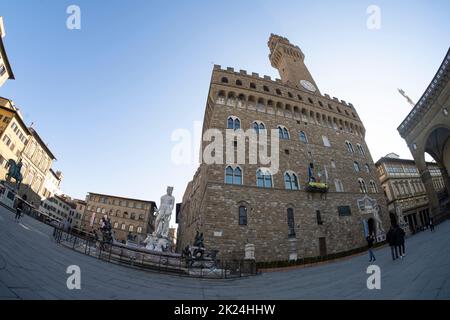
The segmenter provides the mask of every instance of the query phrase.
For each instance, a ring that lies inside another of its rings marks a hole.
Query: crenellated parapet
[[[365,129],[353,105],[328,94],[312,93],[284,85],[280,79],[274,79],[266,75],[261,76],[257,73],[249,73],[245,70],[235,71],[232,67],[223,68],[219,65],[214,65],[210,98],[216,103],[233,107],[244,107],[248,109],[280,116],[281,115],[301,121],[310,122],[321,124],[326,124],[331,127],[352,133],[354,132],[362,137],[365,137]]]
[[[279,78],[272,79],[272,77],[267,75],[260,76],[259,73],[252,72],[251,74],[244,70],[235,71],[234,67],[229,67],[223,68],[219,65],[215,64],[214,67],[213,72],[220,74],[227,74],[232,76],[237,77],[241,76],[247,79],[252,79],[256,81],[263,81],[268,83],[268,85],[279,86],[280,90],[285,90],[286,87]],[[353,104],[349,103],[344,100],[341,100],[336,97],[332,97],[328,94],[310,93],[306,91],[302,90],[298,88],[298,90],[293,90],[294,88],[289,87],[288,89],[290,90],[306,96],[316,97],[320,97],[327,100],[331,102],[337,103],[343,106],[343,107],[347,107],[355,111],[356,110]],[[231,85],[233,84],[229,83]]]

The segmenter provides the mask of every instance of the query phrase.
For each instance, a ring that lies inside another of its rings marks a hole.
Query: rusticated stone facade
[[[204,118],[203,133],[210,129],[219,129],[225,137],[226,128],[230,128],[229,119],[238,119],[240,129],[246,131],[254,128],[254,122],[264,125],[270,140],[270,129],[287,128],[288,136],[279,140],[279,170],[271,176],[271,185],[267,188],[258,187],[257,170],[265,167],[261,163],[249,164],[249,156],[247,151],[245,163],[209,164],[203,161],[185,191],[178,218],[177,250],[181,250],[187,245],[192,244],[197,231],[204,232],[205,246],[209,249],[217,249],[221,259],[243,259],[245,243],[255,244],[255,256],[257,261],[269,261],[295,259],[322,255],[350,250],[365,245],[365,233],[374,231],[382,241],[383,231],[389,229],[389,219],[383,194],[377,178],[375,166],[364,139],[365,129],[353,105],[320,93],[303,61],[304,56],[299,47],[291,45],[287,39],[272,35],[269,41],[270,57],[273,66],[292,70],[280,69],[281,80],[240,71],[236,72],[231,68],[224,69],[216,65],[213,71]],[[309,169],[312,164],[314,177],[329,185],[328,192],[322,193],[307,192],[305,187],[310,179]],[[229,165],[233,170],[240,168],[240,179],[230,184],[226,174],[226,169]],[[285,181],[286,173],[295,175],[299,186],[288,190]],[[363,198],[376,206],[366,206],[357,203]],[[375,207],[378,209],[381,225],[376,223]],[[202,151],[212,142],[202,141]],[[300,83],[292,82],[307,77]]]

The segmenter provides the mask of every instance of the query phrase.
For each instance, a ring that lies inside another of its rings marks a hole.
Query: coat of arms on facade
[[[382,222],[380,216],[380,207],[378,204],[376,199],[373,199],[366,195],[357,201],[359,211],[363,214],[371,215],[370,220],[372,219],[375,224],[375,230],[378,241],[384,239],[385,233]]]

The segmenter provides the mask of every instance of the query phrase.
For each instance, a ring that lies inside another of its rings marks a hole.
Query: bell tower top
[[[305,56],[299,47],[290,43],[288,39],[277,35],[271,34],[268,43],[270,51],[269,58],[272,66],[277,69],[280,75],[282,82],[287,85],[293,87],[297,87],[312,92],[318,91],[317,86],[309,71],[304,63]]]

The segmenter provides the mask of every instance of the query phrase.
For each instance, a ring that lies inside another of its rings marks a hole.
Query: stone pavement
[[[52,228],[26,216],[19,224],[14,222],[14,214],[0,206],[0,299],[450,299],[450,220],[436,227],[436,233],[422,232],[406,240],[407,256],[402,260],[392,261],[388,247],[375,250],[376,262],[381,269],[381,290],[368,290],[366,286],[368,259],[367,255],[361,255],[344,260],[323,265],[278,272],[272,272],[253,277],[229,280],[212,280],[188,278],[133,269],[109,263],[78,253],[54,243],[51,238]],[[78,265],[81,269],[81,290],[68,290],[66,284],[67,278],[66,269],[69,265]]]

